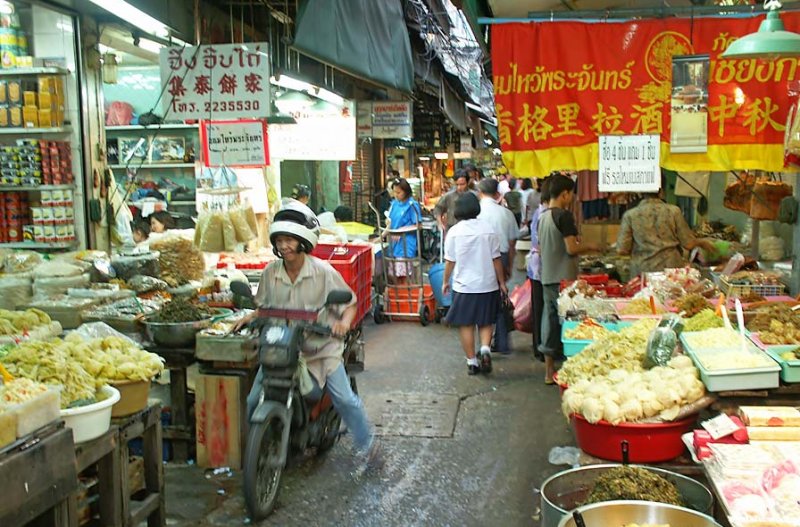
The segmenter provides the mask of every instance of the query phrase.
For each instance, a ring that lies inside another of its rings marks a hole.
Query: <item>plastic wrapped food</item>
[[[253,231],[248,223],[245,209],[241,207],[232,207],[229,212],[230,219],[235,229],[236,235],[236,239],[241,243],[247,243],[256,237],[255,231]]]
[[[80,276],[83,273],[84,269],[75,265],[57,262],[47,262],[39,265],[33,270],[33,275],[34,279],[45,278],[68,277]]]
[[[220,252],[225,250],[225,244],[223,228],[223,217],[222,213],[218,211],[210,212],[200,237],[200,242],[199,249],[205,252]]]
[[[244,207],[245,217],[248,224],[252,232],[257,236],[258,234],[258,224],[256,215],[254,210],[252,206],[248,205]]]
[[[6,256],[4,262],[4,272],[13,274],[20,273],[30,272],[37,266],[42,263],[42,256],[38,253],[26,251],[19,251]]]
[[[7,275],[0,277],[0,308],[13,310],[20,306],[27,305],[30,301],[33,295],[33,290],[32,286],[33,282],[31,277],[25,274]]]
[[[128,280],[128,286],[137,293],[144,293],[152,291],[162,291],[167,289],[168,285],[165,281],[149,276],[137,275]]]
[[[64,294],[71,288],[85,288],[89,286],[90,282],[90,278],[88,274],[81,274],[83,275],[66,276],[46,278],[35,278],[33,285],[33,291],[34,297],[48,296]]]
[[[119,279],[128,280],[134,276],[140,275],[157,277],[159,274],[159,252],[148,252],[148,253],[124,256],[119,256],[112,258],[111,263]]]
[[[222,219],[222,229],[224,249],[226,251],[233,251],[236,249],[237,241],[236,229],[228,213],[222,213],[221,217]]]

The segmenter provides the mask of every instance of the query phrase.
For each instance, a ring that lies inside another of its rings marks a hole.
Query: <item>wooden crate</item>
[[[225,374],[205,373],[198,377],[195,388],[196,440],[197,463],[200,467],[207,468],[229,467],[233,469],[241,469],[247,431],[246,408],[246,398],[249,387],[248,372],[223,372]]]

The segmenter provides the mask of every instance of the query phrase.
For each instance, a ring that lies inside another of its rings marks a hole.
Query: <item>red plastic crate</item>
[[[338,245],[328,244],[318,244],[311,254],[316,257],[329,262],[340,274],[349,287],[357,294],[357,313],[352,327],[357,327],[370,310],[371,306],[371,290],[373,274],[372,252],[370,246],[351,244]]]

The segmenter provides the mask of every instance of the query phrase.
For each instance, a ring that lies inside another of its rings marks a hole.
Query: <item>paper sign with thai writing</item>
[[[356,160],[356,118],[352,114],[346,115],[296,116],[297,124],[281,124],[271,125],[269,129],[269,146],[270,154],[273,159],[288,160],[324,160],[347,161]]]
[[[270,62],[267,43],[203,45],[196,47],[175,47],[163,48],[160,52],[161,83],[167,86],[162,97],[162,107],[166,118],[172,120],[200,119],[219,120],[268,117],[270,113]]]
[[[660,154],[660,137],[656,135],[639,135],[611,136],[605,135],[599,137],[599,169],[598,180],[600,192],[652,192],[659,190],[661,182],[659,162]]]
[[[411,102],[372,102],[372,138],[411,138],[413,135],[413,111]]]
[[[786,83],[799,78],[797,57],[771,61],[722,59],[720,55],[736,38],[756,31],[763,16],[743,19],[708,18],[647,20],[596,23],[576,22],[515,23],[492,26],[492,62],[499,135],[505,161],[513,173],[522,176],[542,176],[559,169],[598,169],[598,135],[655,134],[661,137],[661,166],[681,171],[745,169],[781,170],[783,166],[783,137],[791,102]],[[704,153],[670,153],[672,56],[708,54],[710,58],[708,78],[708,151]],[[781,14],[788,31],[800,31],[800,12]]]
[[[261,167],[269,165],[268,140],[266,121],[262,120],[234,120],[232,121],[203,121],[201,128],[201,141],[204,153],[203,159],[205,166],[212,167],[226,166],[233,167]]]

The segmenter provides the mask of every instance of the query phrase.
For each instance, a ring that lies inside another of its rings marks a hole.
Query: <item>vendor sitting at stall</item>
[[[415,258],[417,254],[417,233],[415,232],[422,218],[420,204],[414,199],[410,185],[406,179],[400,178],[393,182],[392,189],[395,198],[391,203],[386,228],[381,235],[384,239],[388,234],[388,230],[396,231],[401,230],[410,232],[403,234],[391,234],[390,246],[392,258]],[[411,262],[402,261],[396,262],[392,271],[397,283],[404,283],[414,270]]]
[[[622,255],[631,255],[631,275],[649,272],[660,272],[667,268],[679,268],[688,264],[681,248],[690,251],[696,247],[711,251],[715,251],[711,241],[695,237],[677,206],[667,204],[663,199],[663,191],[665,184],[665,179],[662,171],[661,180],[661,189],[646,197],[635,207],[624,214],[617,241],[617,252]]]
[[[158,211],[151,213],[148,217],[151,232],[156,233],[163,233],[170,229],[176,229],[176,223],[173,217],[166,211]]]

